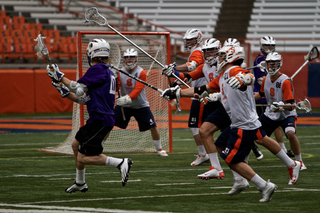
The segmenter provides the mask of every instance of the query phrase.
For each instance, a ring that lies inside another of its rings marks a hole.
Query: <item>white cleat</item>
[[[196,161],[195,159],[191,164],[191,166],[197,166],[209,161],[210,160],[208,154],[207,154],[204,156],[197,155]]]
[[[65,189],[65,192],[70,193],[76,192],[77,191],[86,192],[88,189],[88,187],[86,183],[80,184],[74,183],[73,185],[68,188]]]
[[[161,149],[161,150],[158,151],[158,156],[164,157],[168,156],[167,152],[166,151]]]
[[[293,167],[288,167],[288,172],[290,176],[290,181],[289,179],[288,185],[292,185],[294,184],[298,181],[299,173],[301,165],[302,164],[298,161],[293,161],[295,162],[295,166]]]
[[[243,178],[242,180],[235,180],[232,188],[228,193],[230,195],[236,195],[249,188],[250,186],[247,180],[248,179]]]
[[[224,174],[223,170],[221,170],[219,171],[212,166],[211,167],[207,172],[206,172],[197,176],[199,178],[205,180],[213,179],[214,178],[218,179],[222,179],[224,178]]]
[[[300,170],[306,170],[307,168],[303,162],[301,161],[299,161],[301,164]]]
[[[129,172],[131,167],[133,163],[133,161],[132,160],[128,158],[124,158],[123,160],[117,167],[120,171],[122,179],[122,185],[125,186],[129,177]]]
[[[278,186],[272,183],[268,181],[270,180],[268,180],[267,184],[262,190],[261,188],[262,199],[259,200],[259,202],[269,202],[272,198],[273,193],[276,191],[277,187]]]

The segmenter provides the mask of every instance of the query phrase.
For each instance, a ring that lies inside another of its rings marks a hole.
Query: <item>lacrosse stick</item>
[[[312,111],[311,104],[307,98],[304,99],[304,100],[297,103],[298,104],[286,105],[278,105],[278,106],[283,107],[292,106],[290,107],[295,107],[301,110],[305,110],[308,113]]]
[[[38,42],[36,46],[35,45],[34,49],[37,53],[35,54],[40,58],[44,56],[46,57],[46,61],[49,66],[50,69],[53,73],[54,69],[51,62],[49,55],[49,52],[46,46],[43,41],[44,38],[46,38],[46,37],[42,37],[42,36],[40,33],[37,38],[33,40]],[[60,86],[62,86],[62,82],[59,82]]]
[[[314,46],[307,55],[305,59],[305,61],[303,65],[291,76],[291,80],[298,74],[303,67],[311,61],[319,57],[319,53],[318,48]]]
[[[305,110],[308,113],[312,111],[311,104],[307,98],[304,99],[304,100],[297,103],[298,104],[286,105],[277,105],[280,107],[295,107],[301,110]],[[256,104],[256,106],[269,106],[270,108],[270,105],[264,104]]]
[[[110,47],[110,54],[111,58],[110,58],[112,63],[116,64],[116,67],[119,67],[121,59],[121,54],[120,49],[118,45],[114,43],[109,43]],[[121,109],[122,117],[124,121],[126,120],[123,107],[121,105]],[[115,69],[110,67],[113,72],[116,78],[117,73],[117,69],[116,71]],[[120,92],[120,88],[119,87],[118,94],[118,98],[122,97],[121,96]]]
[[[94,7],[87,9],[87,10],[85,14],[85,19],[84,24],[86,25],[90,22],[94,22],[101,26],[106,26],[110,28],[111,30],[115,32],[120,36],[131,44],[138,49],[155,62],[160,66],[163,68],[165,68],[165,66],[137,45],[122,34],[114,28],[108,24],[107,19],[101,15],[95,7]],[[172,74],[173,78],[174,77],[187,87],[189,88],[191,87],[187,84],[181,79],[173,73]]]
[[[259,67],[264,73],[266,68],[267,70],[266,63],[265,61],[261,61],[260,63],[255,66],[254,66],[247,68],[246,69],[246,70],[253,69]]]
[[[35,45],[34,50],[38,53],[36,53],[39,58],[42,58],[40,57],[44,56],[46,57],[46,61],[49,65],[50,70],[53,71],[54,71],[54,70],[51,63],[49,56],[49,53],[47,48],[43,41],[44,38],[46,38],[46,37],[42,37],[42,36],[40,33],[37,38],[33,40],[38,42],[36,46]]]
[[[154,60],[151,64],[149,69],[147,73],[147,77],[149,75],[154,63]],[[154,58],[156,59],[160,50],[161,49],[159,49],[156,54]]]

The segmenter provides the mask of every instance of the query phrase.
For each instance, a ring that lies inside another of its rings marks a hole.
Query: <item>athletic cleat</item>
[[[131,167],[133,163],[133,161],[132,160],[128,158],[124,158],[123,160],[117,167],[120,171],[122,178],[122,185],[125,186],[129,177],[129,172]]]
[[[293,167],[288,167],[288,172],[290,176],[290,179],[288,185],[291,185],[295,184],[298,180],[300,168],[301,167],[301,163],[299,161],[295,161],[295,166]]]
[[[209,161],[210,160],[208,154],[207,154],[204,156],[197,155],[196,161],[195,159],[191,164],[191,166],[197,166]]]
[[[72,193],[78,191],[80,191],[84,193],[85,192],[88,190],[88,187],[86,183],[81,184],[77,184],[76,182],[70,187],[65,189],[65,192],[68,193]]]
[[[303,162],[301,161],[299,161],[301,164],[300,170],[306,170],[307,168]]]
[[[224,174],[223,170],[217,171],[219,170],[216,170],[212,165],[211,168],[206,172],[197,176],[199,178],[205,180],[213,179],[214,178],[218,179],[222,179],[224,178]]]
[[[272,183],[268,180],[267,184],[262,190],[261,188],[262,199],[259,200],[259,202],[268,202],[273,198],[271,198],[274,192],[276,191],[277,187],[276,185]]]
[[[290,157],[295,157],[294,153],[290,150],[289,151],[288,149],[286,154]]]
[[[230,195],[236,195],[245,190],[249,188],[250,186],[247,180],[248,179],[243,178],[242,180],[235,180],[231,190],[227,193]]]
[[[252,147],[252,151],[253,151],[255,155],[257,160],[260,161],[262,158],[263,160],[263,156],[264,157],[262,153],[256,145]]]
[[[159,156],[163,157],[168,156],[168,155],[165,150],[162,150],[162,149],[158,151],[158,156]]]

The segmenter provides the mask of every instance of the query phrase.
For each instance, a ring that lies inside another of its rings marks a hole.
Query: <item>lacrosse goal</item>
[[[106,141],[104,141],[104,152],[112,153],[117,152],[156,152],[150,131],[139,132],[138,125],[135,119],[132,117],[126,130],[114,127]],[[128,48],[137,49],[114,32],[96,31],[78,31],[78,60],[77,79],[81,78],[89,67],[86,53],[86,49],[89,42],[95,38],[102,38],[109,42],[111,46],[110,55],[112,60],[112,64],[116,66],[120,63],[120,69],[123,65],[123,52]],[[163,65],[170,64],[170,33],[140,32],[120,32],[125,36],[151,55]],[[160,133],[162,146],[164,150],[172,152],[171,111],[170,105],[165,99],[160,97],[160,93],[146,86],[146,94]],[[88,114],[85,105],[81,105],[74,103],[73,107],[72,124],[72,130],[66,140],[61,144],[55,147],[48,147],[40,150],[46,152],[72,154],[71,145],[79,128],[84,125],[88,118]],[[142,67],[147,73],[147,83],[159,88],[163,89],[168,87],[168,80],[165,76],[161,75],[161,67],[151,59],[138,50],[138,65]],[[112,43],[117,45],[111,45]]]

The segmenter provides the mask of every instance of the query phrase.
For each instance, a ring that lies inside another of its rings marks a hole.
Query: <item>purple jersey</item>
[[[88,112],[90,117],[88,120],[89,123],[91,123],[93,119],[103,120],[103,125],[108,126],[114,126],[115,122],[114,109],[113,109],[115,101],[115,78],[113,72],[109,69],[107,65],[103,63],[99,63],[90,67],[84,75],[83,77],[78,80],[78,82],[86,85],[88,89],[86,93],[86,103]]]
[[[262,70],[258,67],[257,67],[253,69],[253,73],[255,77],[254,88],[254,93],[260,91],[261,85],[257,82],[258,78],[262,77],[267,75],[267,73]],[[266,56],[262,55],[258,55],[255,59],[253,66],[255,66],[259,64],[263,61],[265,61]],[[263,104],[267,103],[265,98],[262,99],[258,100],[257,99],[256,103],[263,103]]]

